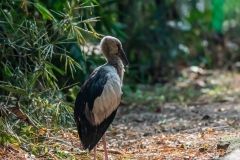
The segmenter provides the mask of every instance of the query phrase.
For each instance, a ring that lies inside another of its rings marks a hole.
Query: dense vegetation
[[[73,106],[72,100],[68,103],[65,92],[71,87],[75,85],[73,79],[85,73],[81,71],[83,67],[82,64],[86,58],[85,54],[81,53],[80,46],[85,44],[85,34],[99,38],[102,36],[94,31],[91,23],[98,21],[98,17],[87,18],[84,14],[89,14],[94,6],[93,3],[87,2],[78,3],[74,1],[67,1],[64,3],[61,1],[49,3],[49,1],[44,2],[16,1],[2,1],[0,5],[1,37],[0,52],[1,70],[0,79],[0,97],[1,101],[0,106],[0,141],[2,144],[9,141],[20,144],[27,141],[29,145],[31,141],[39,129],[45,127],[57,130],[62,126],[73,126],[72,108]],[[71,78],[71,86],[67,82]],[[71,57],[75,54],[75,60]],[[67,93],[71,97],[71,91]]]

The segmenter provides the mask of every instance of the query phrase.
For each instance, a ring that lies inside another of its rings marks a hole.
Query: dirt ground
[[[229,141],[239,136],[239,130],[235,128],[239,125],[239,114],[240,104],[235,102],[228,102],[226,103],[217,103],[200,105],[184,106],[176,106],[173,104],[167,104],[163,106],[163,111],[159,113],[148,112],[142,107],[131,109],[128,107],[121,107],[110,129],[107,133],[107,137],[110,159],[154,159],[211,159],[220,157],[225,155],[231,146],[220,145],[220,141],[223,140]],[[46,141],[46,145],[52,145],[59,143],[59,149],[64,150],[75,155],[78,159],[93,159],[93,154],[81,150],[81,145],[78,138],[74,132],[65,132],[60,133],[57,138]],[[13,146],[13,145],[0,150],[0,155],[1,159],[46,159],[41,157],[35,158],[22,150]],[[103,159],[104,155],[102,143],[101,140],[97,148],[98,159]],[[14,155],[14,158],[10,156],[8,155]]]
[[[239,114],[240,104],[233,102],[226,103],[214,103],[201,105],[183,106],[176,106],[168,104],[163,107],[162,113],[149,113],[140,108],[139,109],[138,113],[129,111],[126,111],[125,114],[119,114],[112,131],[108,133],[109,144],[110,148],[114,147],[118,150],[120,150],[126,155],[121,158],[152,159],[209,159],[223,156],[227,150],[227,148],[219,149],[219,141],[224,138],[228,139],[232,137],[239,137],[238,130],[234,127],[239,125]]]
[[[162,113],[153,113],[144,111],[144,108],[138,108],[138,112],[123,108],[121,109],[114,122],[111,131],[107,132],[108,140],[108,147],[112,149],[111,154],[111,159],[190,159],[209,159],[221,157],[227,152],[227,147],[221,149],[220,140],[221,140],[239,137],[239,131],[233,126],[239,126],[239,114],[240,104],[233,102],[226,103],[219,103],[200,105],[184,106],[176,106],[169,104],[165,105]],[[99,148],[102,152],[102,146],[100,143]]]

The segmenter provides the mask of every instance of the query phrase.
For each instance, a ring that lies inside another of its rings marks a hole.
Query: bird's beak
[[[125,53],[123,50],[124,49],[119,49],[119,56],[122,61],[124,65],[124,66],[128,66],[129,63]]]

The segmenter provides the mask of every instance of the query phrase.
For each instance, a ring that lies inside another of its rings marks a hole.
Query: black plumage
[[[101,49],[107,61],[107,63],[101,66],[94,70],[94,71],[87,80],[82,87],[76,98],[74,112],[74,117],[77,127],[80,138],[82,144],[84,149],[92,150],[94,147],[94,159],[96,159],[96,145],[103,136],[103,142],[105,154],[105,159],[108,160],[107,148],[106,139],[105,133],[107,129],[112,122],[115,116],[121,100],[122,91],[121,89],[123,80],[124,72],[124,66],[128,66],[128,61],[126,56],[123,50],[121,42],[117,39],[110,36],[105,36],[101,41]]]
[[[106,77],[107,71],[103,69],[105,68],[97,68],[90,76],[88,80],[85,82],[77,96],[75,104],[74,113],[75,120],[77,124],[78,132],[84,149],[92,150],[94,146],[98,143],[101,138],[106,131],[109,126],[112,122],[116,114],[117,110],[117,109],[108,117],[101,123],[98,125],[92,125],[88,120],[84,112],[87,106],[88,108],[89,106],[89,111],[92,111],[94,102],[94,100],[102,94],[105,83],[106,85],[107,79],[107,75]]]

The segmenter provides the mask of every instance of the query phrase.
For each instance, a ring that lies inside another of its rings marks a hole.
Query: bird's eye
[[[117,44],[118,49],[118,53],[117,53],[119,56],[121,48],[119,44]]]
[[[119,43],[118,45],[117,43],[117,47],[120,49],[121,48]]]

